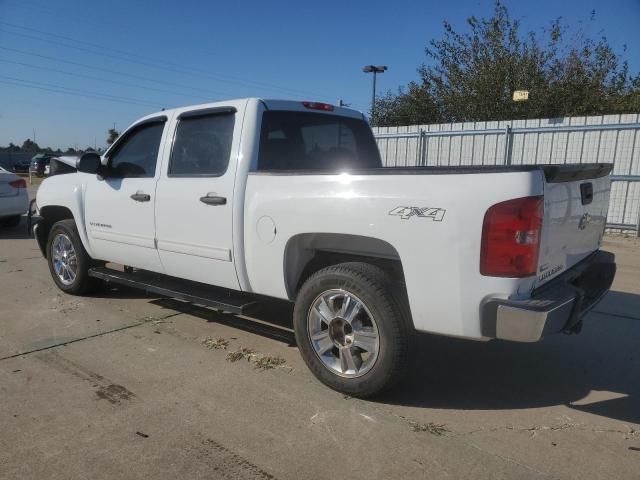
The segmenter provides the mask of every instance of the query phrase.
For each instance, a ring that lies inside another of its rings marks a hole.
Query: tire
[[[65,219],[54,224],[50,230],[46,246],[47,260],[52,278],[60,290],[73,295],[82,295],[95,289],[99,284],[98,280],[88,276],[88,269],[95,265],[84,248],[79,236],[76,225],[73,219]],[[67,256],[54,251],[61,245]],[[67,267],[61,270],[57,263],[61,261]],[[73,277],[68,271],[75,271]],[[71,251],[74,255],[74,259],[72,259]]]
[[[377,395],[390,388],[403,377],[408,368],[411,330],[403,312],[407,311],[391,276],[378,267],[369,264],[352,262],[330,266],[317,272],[304,282],[297,296],[294,309],[294,329],[297,343],[303,358],[312,373],[322,382],[334,390],[356,397],[369,397]]]
[[[21,220],[21,215],[17,215],[5,218],[0,221],[2,225],[2,226],[10,228],[15,227],[19,225]]]

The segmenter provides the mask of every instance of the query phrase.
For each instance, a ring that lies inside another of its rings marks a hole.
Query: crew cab
[[[255,312],[264,296],[295,302],[293,324],[299,349],[310,370],[326,385],[351,395],[371,396],[391,386],[406,372],[416,331],[483,340],[495,338],[530,343],[554,332],[578,332],[582,317],[609,289],[615,273],[614,255],[600,250],[608,210],[611,164],[430,168],[383,168],[374,137],[364,116],[355,110],[319,103],[249,98],[167,110],[146,116],[132,124],[103,155],[84,154],[75,172],[46,179],[36,195],[41,221],[33,228],[56,285],[69,294],[85,294],[100,280],[135,286],[161,294],[239,314]]]

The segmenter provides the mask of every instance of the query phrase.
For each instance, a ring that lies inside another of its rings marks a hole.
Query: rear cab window
[[[268,110],[263,113],[257,171],[313,171],[334,172],[383,167],[375,139],[367,123],[361,119],[329,114],[307,112]]]

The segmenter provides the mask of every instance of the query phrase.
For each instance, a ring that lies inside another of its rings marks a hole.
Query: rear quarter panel
[[[306,233],[334,233],[360,235],[385,241],[394,247],[402,263],[414,325],[418,330],[456,336],[481,338],[479,313],[481,302],[487,296],[507,298],[529,295],[534,280],[484,277],[479,274],[480,241],[484,213],[491,205],[508,199],[542,194],[543,180],[541,171],[522,172],[465,174],[357,174],[311,175],[252,173],[248,175],[244,213],[244,245],[247,274],[252,292],[288,299],[284,269],[286,245],[293,236]],[[435,218],[392,214],[401,212],[398,207],[438,208],[444,210],[444,215],[439,222]],[[258,233],[258,222],[268,216],[275,225],[276,237],[266,243]]]

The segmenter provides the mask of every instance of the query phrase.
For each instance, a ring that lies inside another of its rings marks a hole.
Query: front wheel
[[[54,224],[49,233],[46,249],[49,268],[53,279],[57,286],[64,292],[76,295],[81,295],[90,291],[96,286],[98,281],[94,278],[89,277],[88,272],[93,262],[82,245],[74,219],[65,219]]]
[[[307,365],[315,376],[329,387],[352,396],[365,397],[376,395],[392,386],[406,373],[409,356],[409,329],[402,313],[401,300],[390,276],[379,268],[369,264],[352,262],[330,266],[315,273],[302,286],[296,300],[294,312],[294,327],[298,346]]]

